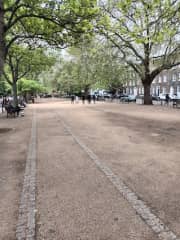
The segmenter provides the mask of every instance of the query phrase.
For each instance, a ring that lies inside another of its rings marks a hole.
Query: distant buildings
[[[162,71],[159,75],[157,75],[153,82],[151,86],[151,94],[158,96],[161,92],[162,93],[166,94],[167,93],[171,95],[175,94],[180,95],[180,66],[177,66],[177,67],[167,70]],[[144,89],[140,79],[139,81],[135,73],[131,73],[129,77],[129,81],[128,82],[124,84],[124,92],[128,93],[126,94],[130,94],[137,95],[144,94]]]

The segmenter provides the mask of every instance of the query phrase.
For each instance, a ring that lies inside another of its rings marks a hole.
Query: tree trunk
[[[151,83],[146,83],[148,82],[144,83],[143,82],[144,90],[144,105],[152,105],[152,98],[150,93]]]
[[[4,23],[4,13],[3,0],[0,0],[0,76],[1,76],[3,71],[5,58],[5,30],[4,26],[5,28]]]
[[[13,100],[14,98],[13,102],[15,107],[19,106],[18,105],[17,91],[17,82],[15,81],[13,81],[12,89],[13,91]]]

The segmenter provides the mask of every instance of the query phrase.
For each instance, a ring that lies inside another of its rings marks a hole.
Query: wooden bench
[[[18,106],[16,107],[11,106],[13,105],[8,105],[4,107],[6,108],[5,109],[7,114],[7,118],[10,116],[17,117],[15,116],[19,116],[20,111],[21,111],[24,109]]]

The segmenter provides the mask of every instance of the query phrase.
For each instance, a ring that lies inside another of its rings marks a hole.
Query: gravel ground
[[[39,140],[38,171],[38,207],[39,214],[38,219],[38,224],[37,239],[47,239],[67,240],[74,239],[83,240],[87,239],[92,240],[112,240],[119,239],[123,240],[130,239],[145,240],[156,239],[152,232],[134,212],[128,204],[109,182],[105,177],[90,160],[86,153],[83,152],[63,127],[57,115],[53,111],[50,116],[46,110],[39,112],[39,139],[43,139],[43,141]]]
[[[100,160],[104,164],[135,193],[164,224],[178,236],[180,236],[180,191],[179,187],[180,183],[179,147],[180,137],[180,111],[169,107],[153,106],[143,106],[132,104],[102,103],[92,104],[71,104],[67,101],[41,100],[40,104],[35,104],[28,107],[24,118],[8,119],[0,115],[0,214],[0,240],[15,240],[15,232],[17,223],[20,198],[30,137],[32,118],[32,108],[36,108],[37,128],[37,165],[36,240],[43,240],[136,240],[154,240],[158,238],[151,228],[146,224],[104,174],[98,168],[88,155],[75,140],[69,131],[64,126],[62,120],[69,126],[73,134],[95,154]]]
[[[24,173],[25,165],[30,134],[31,124],[31,120],[32,114],[30,109],[26,111],[26,116],[23,118],[6,118],[5,114],[1,115],[0,113],[0,240],[16,240],[15,236],[16,226],[18,218],[18,211]]]
[[[179,122],[180,112],[175,109],[157,106],[139,106],[132,104],[121,104],[101,103],[89,105],[76,104],[72,105],[67,102],[52,102],[39,105],[38,118],[39,126],[38,185],[38,224],[37,239],[93,239],[97,240],[104,239],[157,239],[151,231],[105,177],[90,160],[86,153],[76,143],[63,127],[58,114],[71,128],[76,135],[121,179],[135,192],[166,225],[178,235],[180,235],[180,210],[179,206],[180,192],[178,186],[180,182],[178,158],[179,152]]]

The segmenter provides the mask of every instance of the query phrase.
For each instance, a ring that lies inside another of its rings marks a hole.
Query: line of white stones
[[[180,240],[162,221],[161,219],[156,216],[146,204],[144,201],[139,199],[138,195],[134,192],[121,180],[113,173],[111,169],[106,166],[103,162],[101,162],[97,155],[83,143],[80,140],[72,131],[70,127],[64,121],[60,115],[59,116],[64,127],[78,144],[88,155],[90,158],[98,167],[112,183],[121,194],[129,203],[135,210],[136,212],[144,221],[157,235],[159,239],[164,240]]]
[[[29,146],[28,153],[26,161],[26,165],[24,179],[20,202],[18,222],[16,230],[16,236],[17,240],[35,240],[35,216],[36,208],[35,210],[36,194],[36,140],[37,142],[36,135],[36,115],[34,111],[33,116],[30,141]]]

